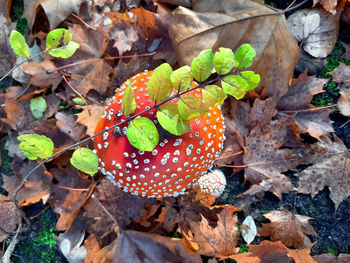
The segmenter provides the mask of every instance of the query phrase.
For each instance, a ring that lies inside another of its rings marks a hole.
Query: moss
[[[334,255],[338,255],[337,251],[333,249],[326,249],[326,250],[322,252],[324,253],[329,253]]]
[[[22,17],[24,10],[24,1],[22,0],[13,0],[12,3],[10,11],[10,15],[12,22],[17,22],[16,28],[20,33],[24,34],[27,25],[27,21],[26,18],[22,18]]]
[[[6,142],[6,140],[4,140],[0,143],[1,153],[1,161],[0,172],[3,174],[10,175],[14,174],[13,173],[11,169],[10,165],[13,159],[9,156],[8,155],[8,151],[4,149]]]
[[[239,253],[245,253],[249,252],[249,246],[248,248],[247,244],[243,244],[240,248]]]

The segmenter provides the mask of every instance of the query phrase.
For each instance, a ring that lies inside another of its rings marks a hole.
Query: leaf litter
[[[119,13],[111,1],[100,1],[88,12],[81,9],[81,13],[93,27],[88,27],[72,19],[72,11],[78,14],[81,0],[72,4],[56,2],[44,3],[33,1],[32,8],[27,9],[25,16],[34,15],[29,21],[30,29],[36,29],[34,8],[41,6],[48,17],[51,29],[63,21],[71,31],[74,38],[81,46],[72,58],[64,60],[45,57],[43,61],[23,64],[21,70],[29,75],[28,90],[19,85],[11,87],[6,94],[0,95],[4,107],[0,110],[3,132],[8,133],[11,129],[20,134],[33,132],[52,138],[58,150],[92,134],[105,100],[123,80],[143,70],[154,68],[162,59],[173,65],[177,62],[181,65],[187,64],[203,49],[223,46],[235,49],[243,43],[249,43],[258,51],[252,69],[263,77],[260,86],[247,94],[243,101],[228,99],[223,108],[226,117],[227,141],[217,164],[240,166],[249,187],[240,197],[252,200],[261,199],[270,192],[280,199],[289,192],[310,194],[314,196],[327,186],[330,191],[329,195],[336,208],[349,196],[348,159],[347,149],[341,141],[328,139],[333,130],[327,109],[317,110],[310,102],[314,94],[320,93],[327,80],[309,76],[305,72],[295,79],[291,79],[299,54],[297,43],[287,26],[283,11],[252,1],[224,1],[214,4],[206,1],[193,1],[192,10],[180,6],[171,13],[168,6],[150,1],[148,6],[139,7],[139,2],[129,3],[134,9],[125,13]],[[272,242],[267,240],[258,245],[248,245],[250,252],[238,254],[240,230],[237,226],[243,211],[233,206],[214,206],[215,198],[194,189],[184,196],[159,200],[146,199],[129,195],[118,189],[100,175],[93,179],[69,165],[70,152],[58,156],[35,172],[18,194],[18,204],[23,207],[38,202],[49,203],[60,216],[55,228],[65,232],[58,237],[60,247],[69,262],[116,262],[143,262],[148,259],[157,262],[202,262],[201,255],[222,259],[231,258],[241,262],[269,262],[273,260],[288,262],[315,262],[310,253],[315,232],[308,222],[309,217],[285,210],[263,213],[271,222],[260,227],[260,233],[271,237]],[[13,233],[21,218],[11,198],[22,179],[37,162],[24,160],[15,154],[17,141],[9,140],[14,157],[11,166],[14,172],[13,176],[2,175],[8,197],[1,196],[1,228]],[[41,118],[35,120],[29,109],[30,99],[43,95],[48,105]],[[348,66],[342,63],[332,74],[333,80],[347,89]],[[331,14],[339,11],[331,1],[314,1],[314,5],[319,4],[327,10],[323,15],[334,19]],[[298,174],[297,186],[284,172],[297,170],[299,165],[309,166]],[[150,53],[154,51],[154,55],[132,57],[107,61],[105,57]],[[71,100],[79,95],[89,101],[87,106],[77,106]],[[319,142],[305,145],[302,136],[307,133]],[[64,8],[54,15],[51,4],[62,4]],[[99,12],[97,5],[105,7],[107,11]],[[0,232],[2,241],[9,236]],[[62,74],[66,76],[68,81],[63,81]],[[337,260],[347,257],[340,254]],[[87,64],[84,60],[96,60]],[[335,29],[339,21],[335,20]]]

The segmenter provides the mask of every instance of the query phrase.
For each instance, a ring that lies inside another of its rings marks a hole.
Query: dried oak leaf
[[[343,63],[340,63],[339,67],[338,67],[329,73],[331,74],[333,78],[332,80],[338,83],[341,87],[342,88],[350,88],[350,66]]]
[[[19,206],[25,206],[36,203],[41,200],[46,203],[50,196],[52,175],[41,166],[33,173],[18,193],[16,198]],[[3,179],[4,183],[3,188],[8,192],[11,199],[12,199],[17,187],[19,186],[25,176],[36,166],[36,162],[33,161],[25,162],[21,159],[15,157],[11,164],[11,168],[15,175],[9,176],[3,175]]]
[[[291,86],[287,93],[280,98],[277,104],[277,109],[281,112],[294,113],[294,121],[300,131],[304,133],[307,132],[312,136],[318,139],[322,136],[334,131],[332,125],[332,123],[329,117],[330,110],[328,109],[313,111],[312,110],[317,108],[312,105],[311,101],[314,95],[319,93],[324,92],[323,87],[328,81],[330,79],[320,79],[313,76],[308,76],[306,71],[296,79],[293,79]]]
[[[348,1],[346,0],[313,0],[313,6],[317,5],[315,4],[320,4],[323,8],[329,12],[334,15],[336,14],[338,10],[336,9],[339,8],[339,9]]]
[[[74,41],[80,44],[79,49],[75,52],[73,56],[67,59],[58,61],[56,63],[57,67],[69,64],[77,63],[77,65],[67,68],[63,71],[72,75],[78,75],[80,76],[70,78],[69,81],[70,85],[73,86],[80,95],[85,96],[91,90],[95,90],[103,94],[111,84],[110,85],[109,79],[110,79],[109,75],[112,71],[112,67],[104,60],[97,60],[101,59],[105,51],[107,45],[106,34],[102,26],[101,26],[94,30],[85,28],[82,26],[75,24],[70,29]],[[76,97],[76,93],[71,90],[67,85],[67,92],[69,91],[70,96]]]
[[[21,215],[20,211],[16,209],[14,202],[12,201],[7,197],[3,195],[0,195],[0,228],[1,226],[0,233],[0,243],[8,237],[8,234],[2,231],[2,229],[8,232],[12,232],[15,231],[18,224],[21,223]]]
[[[198,248],[197,253],[209,256],[213,256],[221,258],[226,258],[233,254],[237,253],[239,249],[236,248],[238,241],[239,232],[236,226],[237,220],[237,215],[235,214],[236,208],[232,209],[226,205],[218,215],[217,226],[214,228],[210,225],[206,218],[202,216],[202,220],[199,222],[191,222],[191,231],[194,235],[184,235],[188,240],[189,242],[198,244]]]
[[[324,254],[313,256],[314,260],[318,263],[346,263],[350,262],[350,254],[340,254],[337,256],[329,253],[325,253],[327,254]]]
[[[271,223],[263,224],[263,227],[259,230],[259,234],[263,236],[270,236],[272,241],[280,241],[287,247],[293,247],[298,249],[303,247],[303,248],[310,245],[310,240],[306,241],[307,237],[306,234],[311,235],[317,235],[310,224],[307,221],[313,218],[301,215],[295,215],[285,209],[280,210],[282,211],[273,211],[263,215],[271,221]]]
[[[121,231],[121,233],[116,240],[114,240],[111,244],[97,252],[94,261],[96,263],[127,263],[132,262],[136,263],[151,262],[173,262],[194,263],[198,263],[202,262],[200,255],[191,255],[182,244],[181,239],[165,237],[159,235],[128,230],[129,231]]]
[[[289,179],[280,172],[293,168],[294,163],[288,160],[291,150],[282,148],[283,144],[287,141],[288,133],[287,127],[290,125],[290,117],[282,117],[271,122],[269,126],[265,127],[265,131],[262,131],[260,127],[256,126],[246,138],[246,143],[245,147],[246,151],[243,158],[244,164],[246,165],[245,172],[245,178],[254,186],[243,194],[256,194],[259,198],[263,197],[265,191],[270,191],[280,198],[282,197],[282,193],[290,191],[292,189],[292,185]]]
[[[190,65],[192,61],[202,50],[211,48],[215,51],[220,47],[232,48],[235,52],[243,43],[250,43],[256,51],[256,57],[253,65],[250,69],[261,75],[261,84],[256,90],[259,94],[264,86],[266,89],[266,96],[278,98],[282,95],[287,92],[288,84],[298,60],[299,56],[298,46],[294,37],[288,29],[284,15],[276,10],[257,2],[248,0],[226,1],[197,0],[193,2],[193,11],[180,6],[173,12],[174,16],[174,22],[170,28],[169,34],[172,40],[177,56],[180,65]]]
[[[330,191],[330,199],[334,202],[336,209],[340,203],[350,195],[350,163],[348,159],[350,158],[348,151],[341,140],[337,138],[333,142],[327,137],[322,137],[322,139],[319,143],[315,144],[326,152],[320,156],[323,158],[319,158],[318,162],[299,173],[299,182],[298,191],[302,193],[309,194],[313,197],[326,186],[328,186]]]
[[[338,37],[339,27],[339,15],[332,15],[323,9],[305,9],[299,10],[294,13],[288,17],[287,22],[289,28],[292,32],[298,41],[303,43],[302,48],[308,53],[314,57],[325,57],[329,55],[333,49],[335,45],[336,41]]]
[[[260,258],[262,263],[263,262],[288,263],[316,263],[310,255],[311,247],[313,246],[300,250],[294,250],[286,248],[280,241],[272,242],[267,240],[263,240],[260,245],[249,245],[249,250],[251,253],[251,255]]]

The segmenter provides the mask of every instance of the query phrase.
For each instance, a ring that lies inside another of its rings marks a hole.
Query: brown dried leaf
[[[11,232],[15,231],[18,224],[21,223],[21,215],[20,211],[16,209],[14,202],[12,201],[7,197],[3,195],[0,195],[0,228],[6,231]],[[0,230],[0,243],[8,237],[8,234],[7,234]]]
[[[28,181],[24,185],[17,195],[17,201],[20,206],[25,206],[36,203],[41,200],[45,203],[49,199],[50,195],[51,185],[51,179],[52,177],[42,166],[33,173]],[[10,198],[12,199],[16,189],[20,184],[25,176],[36,166],[36,162],[32,161],[25,163],[20,159],[16,157],[11,164],[11,168],[14,173],[14,176],[9,176],[3,175],[4,184],[3,186],[9,194]]]
[[[79,141],[81,137],[85,135],[85,127],[81,124],[76,122],[75,120],[75,116],[60,112],[57,112],[55,115],[56,120],[57,120],[56,124],[60,131],[61,131],[69,136],[75,141]]]
[[[325,253],[327,254],[324,254],[313,256],[314,260],[318,263],[346,263],[350,262],[350,254],[340,254],[337,256],[329,253]]]
[[[288,211],[289,210],[282,209],[282,211],[273,211],[269,213],[263,215],[271,221],[272,223],[264,224],[261,230],[260,228],[259,234],[263,236],[270,236],[272,241],[280,241],[287,247],[301,248],[310,245],[305,243],[306,234],[311,235],[316,235],[316,233],[308,222],[311,218],[306,216],[300,215],[295,215]]]
[[[260,3],[248,0],[222,1],[198,0],[193,2],[193,11],[180,7],[174,11],[174,16],[175,22],[170,28],[169,34],[173,42],[178,59],[180,65],[190,65],[192,60],[196,56],[204,49],[213,48],[214,52],[220,47],[227,47],[235,50],[244,43],[250,43],[257,53],[253,67],[250,69],[261,75],[260,88],[257,88],[257,92],[261,93],[263,87],[267,87],[266,94],[268,97],[272,97],[278,98],[282,95],[287,92],[288,84],[295,66],[298,60],[299,54],[298,48],[295,39],[288,29],[284,15]]]
[[[288,17],[287,22],[289,28],[292,32],[298,41],[303,43],[302,48],[307,52],[314,57],[325,57],[329,55],[333,49],[335,45],[336,41],[338,37],[339,27],[339,15],[335,16],[330,14],[326,11],[322,9],[317,9],[305,9],[299,10],[294,13]]]
[[[289,161],[287,157],[290,153],[289,149],[280,149],[287,140],[288,134],[288,130],[287,128],[290,124],[290,117],[284,117],[271,122],[269,126],[265,128],[267,131],[262,131],[258,126],[253,129],[248,137],[246,137],[246,152],[243,158],[245,166],[245,177],[250,183],[258,185],[244,193],[249,195],[252,190],[259,198],[263,198],[264,191],[270,191],[280,198],[282,197],[280,193],[287,192],[292,189],[292,185],[289,179],[280,172],[286,171],[293,167],[293,162]]]
[[[329,73],[332,75],[333,79],[333,81],[337,82],[341,87],[342,88],[350,88],[350,66],[343,63],[340,63],[339,67],[338,67]]]
[[[326,152],[318,162],[299,173],[299,184],[298,191],[302,193],[311,194],[313,197],[326,186],[329,186],[331,200],[335,203],[335,207],[337,208],[341,202],[347,198],[350,194],[350,163],[348,160],[350,156],[346,148],[341,140],[337,138],[334,143],[327,137],[323,137],[321,142],[316,144],[323,148]]]
[[[86,134],[90,136],[94,135],[95,131],[96,125],[101,117],[105,109],[105,107],[100,105],[94,104],[95,105],[80,107],[84,110],[82,112],[77,114],[78,117],[77,122],[86,126],[87,128]]]
[[[238,241],[239,232],[236,227],[237,219],[237,215],[233,213],[236,211],[231,209],[226,205],[223,210],[218,214],[218,220],[216,228],[211,227],[206,219],[202,215],[202,221],[198,223],[199,222],[191,222],[191,230],[194,235],[194,239],[189,241],[198,243],[198,249],[197,253],[202,254],[209,256],[213,256],[223,258],[228,257],[233,254],[237,253],[239,249],[236,248]]]
[[[31,84],[40,87],[47,87],[51,86],[54,90],[62,80],[62,77],[56,69],[56,68],[53,62],[49,60],[45,60],[41,62],[34,62],[26,63],[21,66],[23,70],[24,73],[31,75],[31,77],[28,84]]]
[[[318,4],[322,5],[323,8],[334,15],[336,14],[337,0],[313,0],[313,5],[314,7],[317,3]]]
[[[169,262],[198,263],[202,262],[200,255],[193,255],[189,254],[182,244],[181,239],[166,237],[152,234],[133,231],[127,230],[129,231],[122,231],[120,235],[113,243],[97,252],[94,263],[124,263],[135,262],[133,263],[154,262]]]
[[[316,263],[316,262],[310,254],[311,253],[311,249],[314,244],[316,244],[316,242],[315,242],[308,247],[303,249],[293,250],[295,249],[288,249],[288,253],[287,254],[288,256],[293,258],[295,263]]]
[[[11,19],[8,19],[6,5],[7,7],[7,1],[1,1],[0,4],[0,76],[2,76],[6,74],[12,67],[15,59],[15,54],[12,50],[10,45],[9,38],[11,31],[11,30],[15,28],[16,23],[11,23]]]

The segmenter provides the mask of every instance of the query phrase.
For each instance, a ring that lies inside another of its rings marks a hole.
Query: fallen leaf
[[[173,12],[174,16],[174,22],[170,28],[169,34],[172,40],[178,59],[180,65],[190,65],[192,60],[196,56],[204,49],[212,48],[214,52],[220,47],[232,48],[235,52],[243,43],[249,43],[256,51],[256,56],[251,70],[261,75],[260,89],[259,87],[255,90],[261,94],[262,87],[266,87],[266,96],[278,98],[282,95],[287,92],[288,84],[294,68],[297,63],[299,56],[299,52],[295,39],[288,29],[284,15],[273,9],[260,3],[247,0],[213,2],[209,0],[193,1],[193,11],[180,6]]]
[[[55,115],[56,120],[57,120],[56,124],[60,131],[61,131],[69,136],[75,141],[79,141],[85,134],[85,127],[75,121],[75,116],[60,112],[57,112]]]
[[[119,237],[110,245],[97,252],[94,263],[108,263],[106,262],[115,263],[123,263],[132,262],[136,263],[151,262],[169,262],[198,263],[202,262],[200,255],[190,255],[181,243],[181,239],[165,237],[153,234],[127,230],[129,231],[122,231]]]
[[[333,142],[327,137],[323,137],[321,141],[316,144],[325,150],[325,154],[322,154],[318,162],[299,173],[299,184],[298,191],[302,193],[309,194],[313,197],[326,186],[328,186],[330,191],[330,199],[334,202],[336,209],[340,203],[348,197],[350,193],[350,175],[348,158],[349,160],[348,152],[342,141],[338,138]]]
[[[316,244],[316,242],[315,242],[309,246],[303,249],[298,249],[296,250],[292,249],[288,249],[288,253],[287,254],[288,256],[293,258],[295,263],[316,263],[316,262],[310,254],[311,253],[311,249],[314,244]]]
[[[255,239],[257,233],[257,229],[253,218],[251,216],[247,216],[242,223],[242,229],[241,234],[246,243],[249,244]]]
[[[237,220],[237,216],[232,210],[225,206],[223,210],[218,214],[218,220],[216,228],[211,227],[206,219],[202,216],[201,222],[192,222],[191,226],[191,230],[194,235],[193,240],[189,240],[198,244],[198,249],[197,253],[209,256],[213,256],[221,258],[229,257],[229,256],[238,252],[238,248],[236,248],[238,241],[239,232],[236,226]]]
[[[343,63],[340,63],[339,67],[338,67],[329,73],[331,74],[333,78],[332,80],[338,83],[341,87],[342,88],[350,88],[350,66]]]
[[[271,221],[271,223],[263,224],[262,230],[260,228],[259,234],[263,236],[270,236],[272,241],[280,241],[287,247],[301,248],[310,245],[305,243],[306,234],[311,235],[316,235],[316,233],[308,222],[311,218],[306,216],[300,215],[295,215],[285,209],[280,210],[282,211],[273,211],[263,215]]]
[[[319,3],[323,8],[334,15],[336,12],[337,0],[313,0],[313,7],[317,4]]]
[[[297,11],[288,17],[287,22],[288,26],[294,35],[297,40],[302,43],[303,49],[311,55],[315,57],[325,57],[329,55],[333,49],[335,45],[336,41],[338,37],[339,25],[339,15],[337,16],[329,14],[328,12],[322,9],[303,9]]]
[[[340,112],[345,116],[350,116],[350,88],[344,88],[340,90],[340,96],[338,100],[338,107]]]
[[[86,126],[87,127],[86,134],[90,136],[93,136],[95,132],[96,125],[101,117],[105,109],[105,106],[95,104],[91,106],[87,106],[79,107],[83,109],[83,111],[82,112],[77,114],[78,117],[77,122]]]
[[[338,256],[328,253],[324,254],[318,255],[313,256],[314,260],[318,263],[346,263],[350,262],[350,254],[339,254]]]
[[[72,13],[79,13],[80,4],[84,2],[83,0],[33,0],[26,8],[23,15],[27,20],[29,29],[31,30],[34,23],[37,12],[36,12],[38,7],[41,6],[45,12],[50,24],[50,28],[53,29],[64,20]]]
[[[16,209],[14,202],[12,201],[7,197],[3,195],[0,195],[0,225],[1,229],[2,229],[9,232],[14,232],[16,229],[17,225],[21,223],[21,215],[20,211]],[[1,230],[0,231],[0,242],[4,241],[9,235]]]
[[[18,205],[22,206],[26,206],[37,202],[41,200],[45,203],[50,196],[51,184],[51,175],[41,166],[31,175],[29,179],[24,185],[17,195],[17,199]],[[15,157],[10,166],[15,175],[9,176],[3,175],[4,184],[3,187],[9,193],[9,197],[12,199],[17,188],[20,184],[25,176],[36,166],[36,162],[30,161],[27,163],[23,163],[23,160]]]

